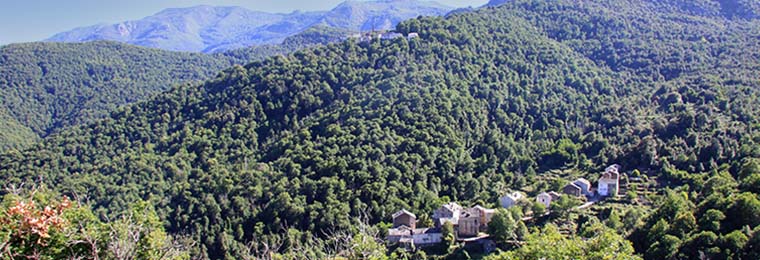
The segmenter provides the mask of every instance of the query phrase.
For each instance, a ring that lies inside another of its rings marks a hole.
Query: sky
[[[9,43],[37,41],[48,38],[54,34],[75,28],[103,23],[114,23],[130,20],[136,20],[156,13],[166,8],[177,7],[186,7],[200,5],[241,6],[252,10],[272,12],[288,13],[297,10],[305,11],[330,10],[344,0],[0,0],[0,45]],[[480,6],[485,4],[489,0],[438,0],[435,2],[455,7]]]

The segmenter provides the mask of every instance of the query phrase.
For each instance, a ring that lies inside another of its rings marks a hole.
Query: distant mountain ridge
[[[329,11],[319,12],[294,12],[286,14],[252,11],[245,8],[201,5],[187,8],[169,8],[142,19],[112,24],[106,24],[77,28],[70,31],[59,33],[46,40],[52,42],[85,42],[99,40],[110,40],[148,47],[177,51],[186,51],[211,53],[257,45],[281,43],[285,38],[304,31],[315,26],[325,26],[354,31],[385,30],[391,29],[401,21],[419,16],[439,16],[444,15],[453,8],[433,2],[410,0],[387,0],[383,1],[346,1]]]

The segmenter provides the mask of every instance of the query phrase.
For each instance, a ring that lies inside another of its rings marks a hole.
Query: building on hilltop
[[[379,38],[385,40],[393,39],[398,38],[404,37],[403,36],[403,34],[394,32],[386,32],[388,33],[383,33],[379,35]]]

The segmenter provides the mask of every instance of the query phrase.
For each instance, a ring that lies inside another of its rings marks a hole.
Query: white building
[[[518,201],[522,200],[526,197],[524,195],[519,192],[513,192],[511,193],[506,195],[499,198],[499,200],[501,207],[505,208],[509,208],[517,204],[519,202]]]
[[[407,39],[411,39],[418,38],[419,36],[419,34],[415,32],[412,32],[407,35]]]
[[[620,174],[618,173],[620,166],[616,164],[606,168],[605,172],[599,180],[598,185],[597,191],[600,196],[618,196]]]
[[[393,32],[387,32],[389,33],[384,33],[380,35],[380,38],[385,40],[399,38],[403,37],[403,35],[399,33]]]
[[[550,204],[551,204],[552,198],[550,194],[546,192],[543,192],[536,197],[536,201],[545,205],[546,208],[549,208]]]
[[[544,192],[540,194],[536,197],[536,201],[543,204],[548,208],[550,207],[552,201],[558,199],[560,196],[560,194],[556,192],[552,191],[548,192]]]

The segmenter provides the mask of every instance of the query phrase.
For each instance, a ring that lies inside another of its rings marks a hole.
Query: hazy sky
[[[51,36],[56,33],[69,30],[74,28],[102,23],[113,23],[122,21],[139,19],[153,14],[163,9],[171,7],[188,7],[202,4],[232,6],[241,6],[253,10],[288,13],[295,10],[309,11],[314,10],[329,10],[344,0],[0,0],[0,44],[35,41],[42,40]],[[481,6],[489,0],[439,0],[437,2],[454,7]]]

